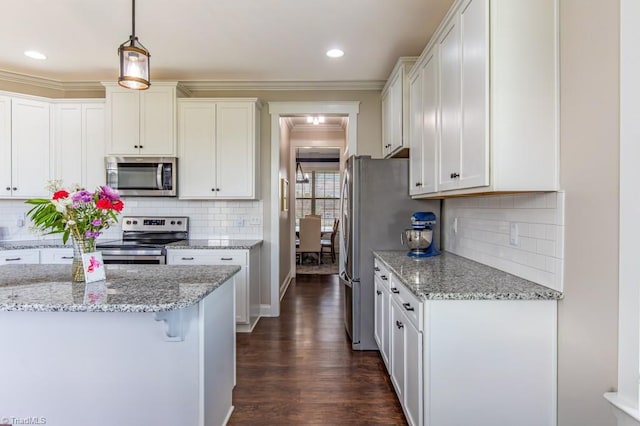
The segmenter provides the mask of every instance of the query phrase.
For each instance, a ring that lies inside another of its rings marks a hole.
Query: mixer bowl
[[[401,235],[401,240],[403,244],[407,246],[410,250],[415,251],[420,251],[425,250],[431,245],[433,237],[433,230],[429,229],[425,229],[419,230],[410,228],[406,228]]]

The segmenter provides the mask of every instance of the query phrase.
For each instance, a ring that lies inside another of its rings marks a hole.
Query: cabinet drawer
[[[389,288],[389,272],[387,268],[378,259],[374,259],[374,274],[375,278],[380,279],[384,282],[387,288]]]
[[[40,252],[40,264],[71,264],[73,260],[73,248],[54,248],[52,249],[42,249]]]
[[[40,262],[39,250],[35,249],[36,250],[25,249],[27,250],[13,250],[0,252],[0,265],[11,264],[39,264]]]
[[[401,307],[407,318],[417,330],[422,331],[423,315],[423,303],[403,284],[399,280],[395,275],[391,274],[389,281],[390,282],[392,297]]]
[[[197,265],[234,265],[247,266],[247,253],[243,250],[168,250],[167,263],[177,265],[186,265],[190,264]]]

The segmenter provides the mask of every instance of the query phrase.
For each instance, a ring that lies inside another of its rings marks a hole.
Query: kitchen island
[[[0,369],[3,384],[0,388],[0,423],[7,419],[15,423],[27,418],[46,419],[46,425],[111,425],[115,424],[194,425],[220,425],[226,422],[232,411],[231,395],[235,380],[235,349],[234,276],[241,268],[233,266],[107,265],[107,281],[87,284],[70,282],[69,265],[6,265],[0,267],[0,340],[3,344]]]
[[[374,251],[374,287],[371,296],[375,301],[375,338],[408,421],[409,425],[429,425],[556,426],[557,343],[557,301],[563,297],[562,293],[468,259],[446,252],[434,257],[417,259],[408,257],[406,251]]]

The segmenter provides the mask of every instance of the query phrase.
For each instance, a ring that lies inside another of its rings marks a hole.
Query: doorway
[[[286,118],[321,114],[327,116],[338,116],[346,119],[344,134],[343,156],[357,154],[356,146],[357,138],[357,119],[360,103],[356,101],[337,101],[333,102],[269,102],[269,111],[271,118],[271,168],[270,183],[271,191],[269,203],[269,251],[268,255],[270,271],[269,312],[261,312],[266,316],[279,316],[280,308],[280,300],[285,293],[290,281],[295,277],[295,251],[290,249],[295,238],[295,233],[293,216],[295,207],[292,203],[295,196],[293,192],[295,179],[291,166],[291,145],[289,141],[289,128],[286,122]],[[289,188],[285,197],[282,188]],[[283,205],[285,199],[287,206]],[[315,142],[308,145],[313,146]]]

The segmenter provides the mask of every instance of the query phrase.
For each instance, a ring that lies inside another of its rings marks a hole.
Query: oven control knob
[[[176,223],[176,222],[172,220],[170,223],[171,225],[175,225]]]
[[[126,222],[127,225],[130,225],[131,223],[130,219],[129,221],[128,219]]]
[[[177,224],[180,225],[182,224],[182,221],[177,221]]]
[[[135,225],[137,225],[138,221],[137,223],[137,220],[134,220],[133,223]]]

